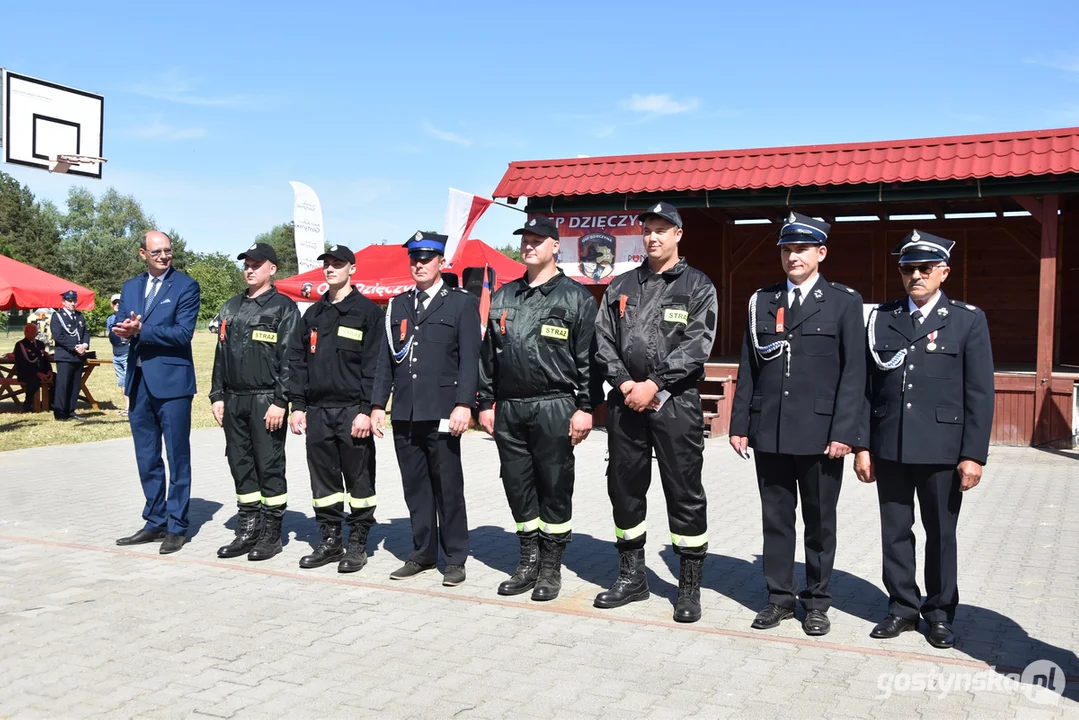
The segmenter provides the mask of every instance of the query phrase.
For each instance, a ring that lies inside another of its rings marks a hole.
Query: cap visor
[[[434,250],[413,250],[408,253],[409,257],[422,260],[427,260],[441,254]]]
[[[936,254],[923,251],[915,251],[902,254],[899,259],[899,264],[924,263],[931,263],[948,262]]]

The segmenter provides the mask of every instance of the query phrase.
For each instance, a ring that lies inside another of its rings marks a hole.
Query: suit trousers
[[[829,586],[835,558],[837,533],[836,511],[843,473],[843,459],[832,459],[824,455],[793,455],[758,452],[754,455],[762,506],[764,573],[769,594],[768,602],[793,610],[797,596],[807,610],[827,611],[831,605]],[[806,587],[798,594],[794,570],[796,543],[796,510],[800,493],[804,532]]]
[[[60,420],[71,418],[75,410],[81,388],[83,361],[76,362],[56,361],[55,388],[53,403],[54,418]]]
[[[155,397],[150,393],[140,368],[135,367],[132,383],[129,417],[139,474],[146,502],[143,513],[146,529],[155,531],[166,530],[171,533],[185,534],[187,529],[191,479],[190,436],[192,396],[162,399]],[[165,464],[162,458],[162,439],[164,443],[169,467],[168,485],[166,485]]]
[[[349,507],[348,524],[353,531],[374,525],[377,500],[375,489],[376,454],[373,436],[362,439],[351,437],[352,423],[358,412],[358,408],[309,407],[306,412],[307,421],[306,438],[307,457],[315,516],[320,526],[339,526],[345,518],[345,507]]]
[[[956,528],[962,499],[959,476],[955,466],[906,464],[874,459],[880,508],[883,560],[883,580],[889,595],[889,613],[907,619],[916,619],[919,613],[929,622],[952,622],[958,605]],[[921,518],[926,534],[924,578],[927,597],[922,601],[916,578],[916,542],[913,530],[915,493],[918,500]]]
[[[500,459],[501,477],[513,517],[520,535],[531,536],[538,533],[547,539],[560,544],[568,543],[571,537],[572,499],[575,475],[574,449],[568,433],[570,419],[576,411],[575,399],[569,396],[548,398],[504,399],[496,403],[495,430],[494,436]]]
[[[34,398],[40,390],[42,381],[35,373],[32,378],[22,383],[25,390],[25,398],[23,404],[24,411],[29,412],[33,410],[33,406]]]
[[[287,507],[287,491],[285,446],[287,422],[276,432],[267,431],[265,424],[265,415],[272,403],[273,392],[254,394],[236,394],[225,392],[223,422],[226,444],[226,455],[236,489],[238,506],[249,511],[254,510],[273,517],[282,517]]]
[[[608,405],[608,492],[612,505],[616,531],[616,547],[621,551],[642,548],[646,541],[647,492],[651,481],[653,449],[658,461],[660,478],[666,501],[669,527],[676,554],[693,558],[704,558],[707,553],[707,501],[702,482],[703,452],[703,416],[698,392],[694,389],[673,396],[657,411],[636,412],[624,406],[620,393],[614,391]]]
[[[406,504],[409,510],[414,544],[410,559],[422,565],[433,565],[437,560],[439,546],[447,564],[463,565],[468,556],[469,544],[461,461],[460,438],[447,433],[438,433],[438,421],[398,421],[393,422],[395,448],[401,473]]]

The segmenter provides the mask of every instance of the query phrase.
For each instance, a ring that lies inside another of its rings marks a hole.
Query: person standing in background
[[[123,393],[124,399],[124,407],[117,412],[122,416],[127,416],[129,411],[129,399],[126,393],[125,384],[127,368],[127,359],[130,342],[130,338],[122,338],[112,332],[112,328],[119,319],[117,313],[121,296],[118,292],[112,296],[110,301],[113,312],[106,321],[106,333],[112,346],[113,356],[112,361],[118,385]]]

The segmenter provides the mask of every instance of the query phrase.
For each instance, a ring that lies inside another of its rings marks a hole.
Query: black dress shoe
[[[422,565],[411,560],[407,560],[404,565],[391,573],[390,578],[394,580],[399,580],[408,579],[420,574],[431,570],[435,568],[435,564],[426,565]]]
[[[166,532],[146,529],[144,528],[129,536],[123,537],[116,540],[116,545],[124,546],[144,544],[161,540],[166,536]]]
[[[891,639],[899,636],[901,633],[917,629],[918,623],[918,618],[908,619],[889,614],[886,618],[875,626],[871,632],[870,637],[878,639]]]
[[[763,610],[758,613],[751,626],[754,629],[770,629],[776,627],[784,620],[795,617],[793,609],[782,607],[770,602]]]
[[[954,647],[956,637],[949,624],[945,622],[929,622],[928,641],[933,647],[944,649],[948,649]]]
[[[830,630],[830,622],[825,611],[814,609],[806,610],[806,614],[802,622],[802,627],[804,632],[810,636],[822,636],[827,634]]]
[[[167,533],[159,550],[159,554],[169,554],[174,553],[180,550],[184,544],[186,539],[183,533]]]

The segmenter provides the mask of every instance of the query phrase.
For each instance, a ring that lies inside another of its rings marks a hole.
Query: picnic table
[[[13,359],[0,358],[0,401],[9,400],[21,403],[24,390],[23,385],[17,378]],[[88,387],[87,382],[94,369],[100,365],[112,365],[112,359],[100,359],[92,358],[85,361],[83,367],[79,400],[86,402],[94,411],[100,409],[100,405],[94,397]],[[34,412],[42,412],[49,409],[49,392],[55,380],[49,380],[42,383],[41,388],[32,401]]]

